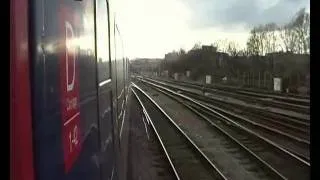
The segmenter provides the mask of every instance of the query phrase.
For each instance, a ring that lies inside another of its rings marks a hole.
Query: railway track
[[[276,170],[270,165],[257,156],[251,151],[240,143],[233,137],[228,133],[219,127],[217,126],[213,126],[210,124],[201,120],[199,122],[199,117],[190,123],[193,125],[188,128],[186,128],[184,124],[180,123],[175,119],[176,122],[185,132],[198,146],[217,166],[228,179],[245,179],[249,180],[260,179],[287,179]]]
[[[279,124],[283,126],[287,129],[292,129],[301,132],[307,133],[306,135],[308,136],[310,125],[309,120],[291,117],[282,114],[278,114],[273,112],[268,111],[268,109],[264,108],[254,108],[250,106],[239,106],[241,105],[235,103],[233,104],[225,102],[224,99],[214,98],[211,96],[204,96],[197,93],[182,89],[169,86],[165,86],[165,87],[169,87],[171,89],[182,91],[182,93],[194,98],[198,100],[200,100],[216,105],[226,107],[226,109],[233,109],[239,112],[239,110],[248,113],[254,114],[258,114],[259,115],[263,113],[263,116],[268,116],[268,121],[272,121],[277,124]],[[152,81],[153,82],[157,84],[159,84],[158,82]],[[259,117],[262,118],[262,116]]]
[[[280,124],[281,120],[291,124],[296,127],[295,130],[307,132],[310,126],[309,119],[303,119],[282,114],[271,112],[267,109],[263,108],[253,108],[249,106],[240,106],[237,104],[226,103],[226,102],[220,99],[216,98],[212,98],[212,96],[207,96],[205,97],[196,93],[188,91],[183,91],[184,94],[203,100],[209,103],[214,103],[220,106],[222,105],[232,109],[240,109],[244,111],[249,111],[255,113],[266,115],[277,119]],[[303,131],[302,128],[306,128]],[[290,128],[289,125],[288,128]]]
[[[189,93],[183,93],[185,94],[198,100],[199,100],[218,106],[222,108],[231,110],[233,112],[240,114],[242,114],[248,117],[253,118],[258,122],[282,131],[288,134],[291,134],[301,139],[308,140],[310,136],[310,123],[299,119],[292,118],[278,114],[272,113],[259,109],[250,108],[239,106],[234,105],[221,102],[212,100],[211,99],[206,97],[207,96],[201,96]]]
[[[309,123],[301,120],[297,120],[268,112],[249,108],[245,109],[238,105],[231,106],[231,105],[222,101],[216,101],[202,95],[201,95],[186,91],[183,91],[182,93],[191,97],[220,113],[224,114],[224,115],[237,120],[241,124],[255,130],[260,133],[265,135],[266,137],[279,144],[283,147],[306,161],[310,162],[309,148],[310,144],[309,137]],[[232,112],[233,109],[236,112]]]
[[[264,90],[252,89],[253,88],[234,87],[230,86],[218,85],[211,84],[207,87],[215,89],[231,91],[235,92],[254,96],[262,98],[274,98],[274,99],[290,103],[292,103],[309,106],[310,104],[310,96],[290,93],[273,92]],[[183,81],[171,80],[156,78],[160,81],[164,81],[170,83],[175,83],[192,87],[201,87],[204,85],[203,84],[195,82],[187,82]]]
[[[231,134],[233,134],[236,139],[262,159],[273,167],[274,167],[288,179],[309,179],[309,173],[310,165],[308,161],[291,152],[290,152],[277,144],[262,136],[242,125],[232,118],[230,118],[212,109],[208,106],[195,101],[185,96],[155,84],[146,83],[153,87],[163,91],[169,94],[175,98],[180,98],[180,102],[185,104],[190,109],[209,122],[210,120],[215,119],[215,123],[219,124],[221,128],[227,131]]]
[[[137,99],[133,98],[131,106],[129,126],[130,130],[129,143],[128,143],[130,151],[129,152],[128,161],[129,167],[131,167],[128,171],[128,177],[133,180],[147,180],[151,179],[172,180],[179,179],[179,178],[175,171],[171,161],[167,155],[165,150],[161,142],[158,138],[156,133],[146,125],[146,120],[147,114],[144,113],[143,108]],[[138,107],[141,106],[141,108]]]
[[[310,124],[298,121],[293,121],[290,119],[280,117],[276,114],[269,114],[263,111],[257,111],[250,109],[243,109],[238,106],[230,106],[229,104],[213,101],[203,96],[193,95],[188,95],[191,97],[211,108],[233,119],[237,119],[239,123],[256,130],[263,134],[265,134],[271,139],[281,145],[285,148],[306,160],[310,161],[309,149],[310,143],[310,131],[309,133]]]
[[[208,86],[204,89],[208,92],[214,94],[230,97],[252,103],[259,104],[266,106],[268,106],[275,107],[292,111],[299,112],[305,114],[309,114],[310,112],[310,101],[309,99],[289,97],[280,96],[265,94],[254,92],[250,92],[243,90],[217,88],[213,88],[213,87]],[[199,84],[190,84],[182,82],[178,82],[166,81],[163,80],[159,81],[154,80],[150,78],[145,78],[154,82],[160,83],[162,82],[162,85],[165,85],[164,81],[168,85],[174,85],[174,84],[190,88],[193,88],[199,90],[203,87]]]
[[[133,93],[139,101],[142,107],[148,107],[148,109],[144,108],[144,112],[146,115],[148,121],[151,125],[154,131],[157,135],[166,153],[169,158],[173,168],[176,173],[177,179],[217,179],[222,180],[226,179],[224,176],[215,166],[205,155],[193,142],[172,120],[164,111],[147,97],[140,91],[134,87],[131,87]]]

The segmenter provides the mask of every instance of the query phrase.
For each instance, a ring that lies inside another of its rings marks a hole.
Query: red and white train
[[[121,136],[127,101],[128,87],[128,59],[124,57],[123,44],[112,8],[112,0],[11,0],[10,19],[10,128],[10,148],[11,180],[95,180],[120,179],[121,169]]]

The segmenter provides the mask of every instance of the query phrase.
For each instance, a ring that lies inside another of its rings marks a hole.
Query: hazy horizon
[[[133,1],[125,0],[121,0],[116,3],[117,17],[117,21],[124,41],[125,55],[131,59],[138,58],[164,58],[165,54],[174,50],[178,51],[181,48],[187,51],[191,49],[195,43],[199,42],[203,45],[209,45],[219,40],[227,40],[236,42],[241,48],[245,47],[251,27],[258,25],[273,22],[279,24],[283,24],[289,21],[299,9],[305,7],[307,12],[310,12],[310,2],[306,0],[228,0],[221,1],[215,0],[203,0],[199,1],[189,0],[165,0],[161,1],[151,0],[139,0]]]

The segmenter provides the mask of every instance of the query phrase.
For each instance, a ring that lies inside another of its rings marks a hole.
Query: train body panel
[[[28,25],[25,33],[28,38],[28,51],[26,64],[30,70],[30,78],[26,79],[27,87],[24,97],[19,96],[18,102],[22,98],[29,98],[31,104],[29,124],[24,127],[24,131],[32,127],[28,135],[32,137],[31,150],[32,155],[29,160],[35,173],[30,175],[29,179],[43,180],[58,179],[64,180],[83,179],[97,180],[108,179],[118,179],[121,172],[121,163],[120,136],[126,105],[126,96],[128,90],[127,67],[128,62],[124,56],[123,44],[112,8],[112,2],[104,0],[84,0],[80,1],[66,0],[45,1],[41,0],[13,0],[13,4],[22,2],[27,5],[25,10],[27,15],[23,22]],[[18,46],[10,46],[11,57],[10,64],[21,63],[12,53],[17,51]],[[11,90],[15,90],[22,79],[14,82],[11,79]],[[18,174],[23,170],[18,168],[19,164],[14,166],[13,173]],[[18,109],[11,101],[11,115]],[[13,145],[18,141],[17,136],[12,137],[11,141]],[[11,10],[11,17],[17,16],[18,12]],[[11,78],[17,76],[17,72],[12,72]],[[11,121],[18,122],[19,118],[14,117]],[[16,23],[17,19],[12,17],[11,22]],[[16,39],[17,33],[9,38]],[[12,123],[11,127],[16,128],[16,124]],[[14,148],[18,146],[10,146]]]

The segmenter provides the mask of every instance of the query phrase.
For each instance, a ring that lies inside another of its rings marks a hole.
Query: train
[[[123,129],[129,92],[129,59],[125,56],[124,45],[116,15],[113,0],[10,0],[10,125],[10,175],[12,180],[93,180],[124,179],[121,158],[124,151],[121,136],[125,133]]]

